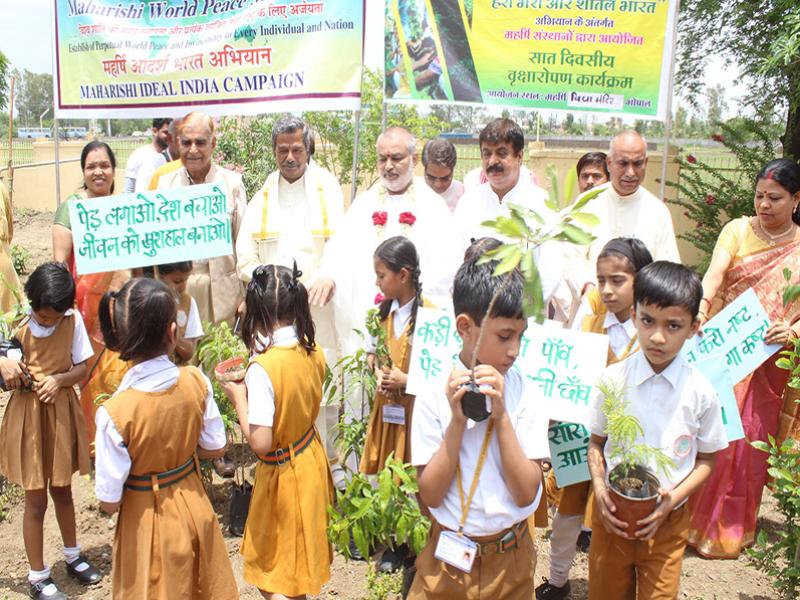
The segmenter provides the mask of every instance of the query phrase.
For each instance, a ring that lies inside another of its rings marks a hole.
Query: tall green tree
[[[5,54],[0,51],[0,111],[5,110],[8,104],[9,86],[8,80],[10,73],[10,64]]]
[[[21,122],[29,126],[38,125],[39,116],[49,108],[53,107],[53,80],[51,74],[43,73],[33,73],[27,70],[22,71],[14,70],[17,88],[15,105]]]
[[[684,0],[681,5],[678,45],[679,68],[677,82],[690,98],[702,98],[703,73],[709,55],[719,55],[729,64],[738,64],[742,74],[751,83],[746,102],[757,110],[772,106],[786,110],[786,121],[781,139],[785,155],[800,159],[800,61],[797,56],[800,45],[800,18],[797,0]],[[775,51],[781,51],[777,60]]]

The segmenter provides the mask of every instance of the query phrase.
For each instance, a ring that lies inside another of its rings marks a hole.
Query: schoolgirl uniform
[[[414,402],[414,396],[400,391],[383,392],[377,389],[374,396],[373,407],[368,426],[364,450],[359,468],[362,473],[375,474],[384,468],[386,459],[390,453],[394,453],[394,458],[402,462],[408,462],[411,456],[410,445],[410,432]],[[386,342],[393,365],[407,374],[409,370],[413,332],[409,331],[414,300],[413,299],[401,307],[397,300],[393,300],[389,313],[381,324],[386,333]],[[368,340],[367,351],[374,354],[376,343],[374,338]]]
[[[325,368],[325,356],[318,346],[309,354],[299,342],[293,325],[275,331],[265,351],[252,356],[245,378],[248,394],[248,417],[250,425],[273,427],[273,449],[265,455],[259,455],[252,498],[241,547],[245,580],[262,590],[289,596],[319,593],[323,584],[328,581],[333,553],[327,538],[327,509],[334,495],[328,460],[314,423],[319,411]]]
[[[642,352],[636,352],[625,360],[607,368],[601,377],[623,383],[629,404],[627,412],[638,419],[645,432],[634,441],[663,450],[676,466],[667,472],[657,471],[663,490],[672,490],[690,474],[695,465],[697,453],[714,453],[728,446],[718,396],[713,387],[702,374],[679,354],[661,373],[655,373]],[[682,562],[688,534],[690,517],[685,501],[668,515],[651,540],[630,540],[607,532],[600,519],[599,510],[593,512],[593,533],[589,556],[589,600],[648,598],[677,598]],[[593,435],[606,437],[607,420],[602,409],[602,393],[596,392],[591,409],[590,430]],[[604,450],[608,473],[615,467],[608,453],[609,445],[607,440]]]
[[[578,482],[559,489],[555,477],[555,471],[551,469],[546,482],[549,504],[557,506],[557,511],[553,519],[552,528],[550,558],[550,574],[548,581],[552,586],[561,587],[567,584],[570,571],[576,551],[576,544],[582,525],[591,526],[594,495],[592,490],[591,481]],[[582,331],[609,335],[609,346],[606,364],[611,365],[623,360],[633,353],[639,351],[635,326],[632,318],[621,323],[614,313],[608,312],[597,289],[592,289],[586,296],[586,310],[583,315],[579,314],[574,326]],[[536,525],[542,527],[547,527],[546,505],[542,504],[537,510]]]
[[[209,449],[223,448],[226,443],[224,426],[208,379],[195,367],[178,368],[163,355],[133,366],[126,372],[116,393],[98,409],[96,420],[96,495],[99,500],[110,503],[122,501],[113,546],[113,598],[120,600],[131,598],[158,600],[181,598],[225,600],[238,598],[239,594],[218,522],[202,483],[196,451],[198,446]]]
[[[528,517],[533,514],[542,496],[542,486],[529,506],[518,507],[504,480],[498,439],[494,432],[491,418],[480,422],[468,420],[459,451],[459,474],[453,480],[440,506],[429,508],[432,518],[432,526],[427,544],[416,560],[417,572],[408,595],[409,600],[467,598],[490,598],[500,600],[530,600],[533,595],[533,578],[536,562],[534,542],[528,531]],[[504,377],[504,403],[523,452],[529,460],[548,459],[547,422],[538,391],[527,383],[519,371],[512,368]],[[416,399],[415,416],[412,428],[412,465],[425,466],[440,448],[452,416],[451,409],[443,389],[422,393]],[[459,529],[475,545],[474,560],[468,570],[463,570],[436,557],[441,538],[455,536]],[[458,360],[455,369],[466,369]]]
[[[42,403],[35,392],[16,389],[9,400],[0,429],[0,472],[10,481],[28,490],[70,486],[73,473],[88,474],[90,463],[84,418],[75,390],[71,387],[60,387],[52,403]],[[76,364],[84,362],[94,354],[80,312],[69,309],[55,326],[45,327],[39,324],[32,312],[16,336],[21,343],[30,375],[37,381],[49,375],[67,372]]]

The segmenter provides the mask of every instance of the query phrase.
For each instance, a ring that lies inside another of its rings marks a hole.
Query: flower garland
[[[377,232],[379,237],[382,238],[388,219],[388,215],[387,211],[381,210],[375,210],[371,216],[373,225]],[[401,225],[404,235],[407,235],[417,219],[416,215],[410,211],[403,211],[398,216],[398,223]],[[407,189],[405,194],[409,199],[412,206],[415,206],[416,194],[414,182],[413,180]],[[381,185],[378,191],[378,199],[379,205],[384,205],[387,200],[388,192],[385,187]]]

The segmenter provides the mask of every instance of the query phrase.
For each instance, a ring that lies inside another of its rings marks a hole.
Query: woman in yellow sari
[[[99,325],[98,308],[100,300],[106,291],[119,289],[131,276],[128,270],[78,275],[75,268],[73,241],[68,205],[71,200],[83,200],[113,195],[116,160],[112,149],[103,141],[92,141],[85,145],[81,153],[80,162],[83,175],[83,184],[80,190],[71,195],[59,207],[55,216],[52,234],[54,260],[68,264],[76,284],[76,306],[82,316],[95,353],[88,362],[89,370],[86,378],[81,385],[81,403],[84,414],[89,443],[93,444],[95,429],[96,398],[102,394],[113,394],[127,369],[127,363],[119,360],[117,352],[106,351]]]
[[[738,218],[727,224],[720,234],[703,281],[704,294],[700,314],[701,324],[748,289],[754,289],[771,322],[764,343],[786,345],[800,333],[800,312],[797,302],[783,307],[782,294],[785,284],[783,269],[788,268],[796,279],[800,274],[800,168],[793,160],[779,159],[768,163],[757,176],[754,205],[756,216]],[[734,389],[746,437],[733,443],[718,453],[714,471],[702,490],[690,500],[692,516],[688,542],[703,556],[718,558],[736,558],[743,548],[752,544],[755,536],[756,520],[767,475],[766,454],[753,448],[749,442],[777,435],[780,429],[784,435],[797,430],[797,406],[786,392],[789,372],[776,367],[774,356],[736,385]]]

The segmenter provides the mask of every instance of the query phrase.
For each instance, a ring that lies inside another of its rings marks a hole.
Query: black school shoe
[[[67,600],[67,596],[57,588],[52,578],[48,577],[46,579],[30,584],[29,595],[32,598],[36,600]]]
[[[102,579],[102,575],[98,569],[91,564],[85,556],[81,554],[75,561],[66,564],[67,575],[75,579],[80,583],[84,585],[93,585],[99,583]],[[89,567],[81,571],[77,571],[76,568],[82,564],[85,564]]]
[[[536,587],[535,592],[536,600],[561,600],[568,597],[570,592],[570,584],[568,581],[563,587],[558,587],[551,584],[547,578],[543,578],[543,583]]]
[[[577,540],[576,546],[578,550],[584,553],[589,553],[592,531],[581,531]]]

